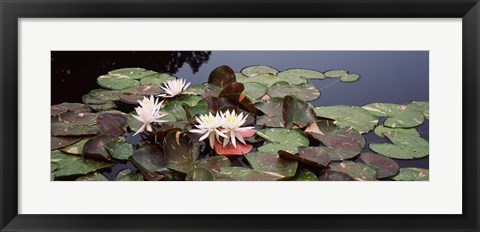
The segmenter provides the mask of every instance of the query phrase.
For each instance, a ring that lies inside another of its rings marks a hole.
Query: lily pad
[[[367,153],[363,153],[359,156],[364,162],[376,170],[378,175],[378,178],[385,178],[393,176],[398,174],[400,168],[398,164],[393,160],[387,157],[373,153],[369,152]]]
[[[278,77],[282,79],[295,78],[317,79],[325,79],[325,78],[324,74],[318,71],[309,69],[304,69],[297,68],[293,69],[288,69],[281,72],[277,74]]]
[[[210,170],[203,168],[195,168],[188,173],[185,179],[187,181],[214,181],[215,179],[214,175],[213,174]]]
[[[88,159],[83,159],[82,157],[74,155],[69,155],[57,150],[51,152],[51,160],[58,165],[58,168],[52,172],[52,177],[57,177],[77,175],[83,175],[99,170],[111,167],[113,163],[102,162],[100,161],[96,161]]]
[[[429,102],[427,101],[414,101],[406,106],[408,107],[406,108],[417,111],[422,113],[427,120],[429,117]]]
[[[379,137],[384,137],[384,134],[391,133],[406,133],[411,135],[420,136],[419,132],[414,128],[392,128],[386,127],[382,125],[378,125],[380,126],[375,127],[374,131],[376,135],[381,136]]]
[[[255,104],[258,110],[262,111],[265,115],[271,116],[275,116],[281,118],[283,117],[283,111],[282,113],[283,107],[283,98],[271,98],[271,99],[265,102],[259,102]]]
[[[194,153],[193,144],[188,134],[177,131],[172,131],[167,134],[164,139],[163,144],[164,151],[167,167],[171,169],[179,172],[186,173],[190,172],[193,168],[194,162]]]
[[[128,160],[129,157],[133,155],[133,148],[131,144],[126,143],[125,138],[123,137],[118,137],[108,142],[104,145],[104,147],[109,154],[114,158],[118,160]]]
[[[342,128],[340,129],[323,134],[311,134],[314,138],[318,140],[330,149],[324,149],[323,153],[324,152],[328,153],[331,159],[335,161],[349,159],[359,155],[365,145],[365,140],[363,136],[357,131],[351,128]]]
[[[119,90],[121,90],[138,86],[140,84],[138,80],[132,79],[126,76],[122,75],[113,75],[109,74],[107,75],[103,75],[97,78],[97,83],[101,86],[108,89]]]
[[[202,84],[190,85],[185,92],[192,94],[200,95],[204,93],[204,89],[206,88],[207,84],[205,83],[206,84]]]
[[[185,110],[187,119],[190,119],[196,115],[202,115],[210,113],[209,108],[207,101],[202,99],[202,100],[197,103],[196,105],[192,106],[190,106],[187,104],[186,103],[182,104],[182,108]]]
[[[304,101],[311,101],[316,99],[320,97],[320,91],[313,85],[306,83],[295,85],[289,84],[288,82],[282,81],[283,82],[278,82],[272,85],[269,89],[267,93],[270,97],[278,97],[282,98],[288,95],[291,95],[295,97]]]
[[[340,78],[344,77],[348,75],[348,71],[346,70],[337,69],[335,70],[331,70],[327,71],[324,73],[325,77],[330,78]]]
[[[113,70],[109,72],[110,75],[115,76],[122,78],[136,79],[140,79],[146,76],[157,73],[154,71],[146,70],[142,68],[132,67],[134,68],[125,68]]]
[[[316,122],[316,115],[312,107],[306,102],[297,98],[290,96],[285,96],[283,103],[283,119],[285,122],[285,129],[291,129],[295,125],[301,128],[307,127],[309,125]]]
[[[429,153],[429,145],[428,141],[416,135],[412,135],[407,133],[400,133],[394,131],[386,133],[382,133],[394,144],[386,143],[370,143],[369,146],[371,150],[380,154],[391,158],[402,159],[408,159],[421,158],[427,156]]]
[[[138,104],[138,100],[139,101],[143,100],[144,97],[151,96],[151,95],[156,96],[164,92],[161,88],[152,86],[142,86],[140,87],[135,87],[123,90],[121,92],[118,97],[124,102],[131,104]]]
[[[245,155],[246,158],[254,170],[275,175],[279,175],[285,177],[291,177],[295,175],[297,169],[298,163],[295,161],[290,161],[279,158],[281,157],[277,154],[272,153],[256,152],[252,152],[254,153],[249,153]]]
[[[153,86],[157,87],[169,81],[177,79],[176,77],[165,73],[155,73],[148,75],[141,78],[140,83],[141,85],[146,86]]]
[[[272,67],[264,65],[256,65],[254,66],[245,67],[243,70],[242,68],[241,72],[242,74],[248,77],[252,77],[257,76],[263,74],[269,74],[276,75],[279,71],[276,69]]]
[[[111,159],[110,155],[105,148],[104,145],[111,141],[115,139],[115,137],[114,136],[106,135],[100,135],[93,138],[86,142],[83,148],[82,154],[86,157],[107,161],[111,161]]]
[[[142,174],[133,172],[129,169],[122,169],[117,175],[115,181],[144,181],[144,178]]]
[[[350,106],[339,105],[335,106],[329,106],[315,107],[314,110],[318,117],[326,118],[335,120],[335,123],[341,128],[350,127],[362,133],[366,133],[373,129],[378,123],[378,117],[372,114],[366,110],[360,107],[354,106]]]
[[[238,181],[275,181],[283,178],[283,176],[279,175],[274,175],[267,173],[262,172],[247,168],[243,167],[225,167],[221,168],[220,174],[229,177]]]
[[[112,101],[116,101],[120,99],[118,95],[119,95],[120,92],[116,90],[96,89],[94,89],[85,95],[83,95],[82,100],[85,104],[89,105],[93,104],[94,105],[98,105],[105,104]]]
[[[336,171],[332,171],[326,170],[328,171],[324,171],[319,175],[318,180],[321,181],[355,181],[355,179],[345,173]]]
[[[253,146],[253,145],[247,143],[245,144],[238,142],[237,141],[236,147],[232,146],[234,145],[230,143],[228,145],[224,146],[218,142],[215,142],[214,148],[216,153],[219,155],[231,156],[234,155],[242,155],[246,154],[252,150]]]
[[[162,110],[162,112],[166,112],[170,115],[175,117],[177,121],[187,121],[188,119],[185,111],[183,107],[182,108],[182,104],[186,104],[188,106],[194,106],[198,104],[203,98],[199,96],[195,95],[181,95],[172,99],[168,100],[165,106]],[[165,121],[167,119],[161,118]]]
[[[69,154],[80,155],[82,154],[83,150],[83,148],[86,142],[88,142],[91,138],[92,137],[87,137],[85,138],[81,138],[81,140],[73,144],[63,148],[62,151]]]
[[[268,153],[272,153],[276,154],[279,150],[283,150],[294,154],[298,152],[298,146],[308,146],[309,142],[308,138],[304,136],[302,132],[298,130],[291,130],[279,128],[268,128],[257,131],[257,135],[269,141],[260,147],[257,147],[258,151]]]
[[[108,181],[108,180],[105,176],[100,173],[96,172],[95,172],[84,176],[82,176],[76,179],[76,181]]]
[[[429,170],[420,168],[400,168],[399,174],[391,178],[397,181],[428,181],[429,179]]]
[[[208,79],[208,83],[216,85],[222,88],[236,81],[235,73],[229,66],[223,65],[214,69],[210,74]]]
[[[62,103],[60,104],[51,106],[51,115],[52,117],[55,116],[68,112],[80,113],[85,112],[91,112],[91,108],[86,105],[81,103]]]
[[[77,142],[82,139],[80,138],[82,137],[58,137],[52,136],[51,139],[51,150],[54,150],[62,148],[68,146]]]
[[[342,172],[347,174],[353,178],[353,179],[361,181],[373,181],[377,179],[377,173],[374,169],[367,165],[362,163],[357,163],[350,161],[342,161],[344,162],[336,163],[331,163],[329,168],[333,171]]]
[[[156,145],[146,145],[135,151],[134,150],[134,154],[129,158],[141,171],[147,180],[159,180],[163,178],[162,171],[165,171],[166,167],[166,163],[165,159],[164,154],[160,146]]]
[[[367,110],[373,114],[378,116],[387,117],[387,118],[384,122],[384,126],[395,128],[408,128],[417,126],[423,123],[424,119],[423,113],[412,109],[404,105],[400,105],[391,103],[372,103],[363,106],[363,108]]]
[[[102,114],[98,115],[97,119],[96,119],[98,127],[101,132],[101,134],[106,135],[120,136],[126,133],[127,125],[126,116],[122,114],[114,114],[104,113],[106,114]]]
[[[292,181],[318,181],[318,179],[316,175],[312,172],[307,169],[302,168],[298,168],[296,174],[293,178],[289,179]]]
[[[268,87],[260,83],[254,82],[248,82],[244,84],[245,89],[243,91],[245,95],[254,100],[260,98],[266,94],[268,90]]]
[[[304,159],[314,162],[317,164],[321,166],[326,166],[330,163],[331,159],[328,151],[326,147],[300,147],[298,148],[299,152],[299,156]]]
[[[353,82],[358,80],[359,78],[360,80],[360,75],[355,73],[351,73],[353,74],[349,74],[345,76],[341,76],[340,79],[340,81],[345,82]]]
[[[257,118],[256,124],[260,126],[271,127],[283,128],[285,125],[285,123],[283,119],[278,117],[265,115]]]
[[[51,129],[52,136],[83,136],[94,135],[100,133],[98,126],[96,125],[96,121],[97,115],[93,113],[80,113],[68,112],[53,118],[52,122]]]
[[[221,169],[221,168],[230,166],[230,161],[227,157],[223,156],[213,156],[213,157],[202,159],[195,163],[194,167],[197,168],[204,168],[209,170],[213,173],[219,173]]]

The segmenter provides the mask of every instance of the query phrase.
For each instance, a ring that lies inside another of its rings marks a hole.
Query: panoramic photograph
[[[51,181],[429,181],[429,51],[282,51],[51,51]]]

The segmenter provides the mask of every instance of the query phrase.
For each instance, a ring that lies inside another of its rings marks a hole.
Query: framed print
[[[264,1],[256,2],[210,1],[50,1],[1,1],[1,149],[1,231],[97,231],[273,230],[352,231],[378,230],[393,231],[479,231],[478,152],[479,5],[477,1],[305,1]]]

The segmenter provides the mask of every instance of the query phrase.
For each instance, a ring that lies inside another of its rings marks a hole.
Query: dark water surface
[[[342,83],[338,79],[308,80],[321,90],[321,97],[310,103],[316,106],[333,105],[354,105],[358,106],[375,102],[382,102],[403,104],[416,100],[429,101],[429,51],[242,51],[150,52],[145,51],[137,52],[128,51],[110,52],[68,51],[53,51],[51,55],[52,71],[52,104],[58,104],[64,102],[80,102],[83,95],[96,88],[101,88],[96,82],[97,77],[115,69],[130,67],[140,67],[160,72],[170,73],[181,78],[185,78],[193,84],[206,82],[211,71],[218,66],[225,64],[238,72],[244,67],[252,65],[269,65],[281,71],[290,68],[305,68],[317,70],[322,72],[333,69],[343,69],[362,75],[358,81],[351,83]],[[429,168],[429,156],[421,159],[411,160],[396,160],[401,167],[412,167]],[[427,119],[418,129],[422,137],[428,140],[429,123]],[[388,141],[372,133],[364,134],[368,142],[375,142]],[[126,167],[117,167],[112,171],[105,173],[107,177],[115,175],[119,168]]]

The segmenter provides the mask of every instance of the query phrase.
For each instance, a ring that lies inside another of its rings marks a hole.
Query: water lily
[[[237,115],[233,109],[231,113],[228,109],[225,113],[222,113],[222,117],[224,118],[222,126],[223,128],[222,132],[227,135],[223,142],[224,147],[231,141],[232,145],[236,148],[236,139],[238,139],[241,143],[246,144],[244,137],[252,137],[255,132],[254,127],[240,127],[246,122],[247,116],[246,114],[244,117],[243,112]]]
[[[159,86],[167,93],[165,94],[160,94],[159,96],[166,98],[171,98],[180,94],[186,90],[190,85],[192,83],[188,82],[187,84],[185,79],[175,79],[177,80],[172,80],[162,84],[165,86]]]
[[[214,148],[215,140],[220,141],[218,136],[226,137],[224,138],[228,137],[220,131],[218,127],[221,127],[223,123],[223,118],[217,113],[214,117],[211,112],[207,115],[201,115],[200,118],[196,117],[197,125],[195,125],[197,129],[191,129],[190,132],[201,134],[203,134],[203,136],[198,140],[201,141],[209,137],[209,143],[212,148]]]
[[[163,122],[167,122],[165,120],[161,120],[159,119],[167,114],[160,114],[159,111],[163,102],[158,102],[158,99],[156,99],[152,96],[151,95],[149,99],[145,97],[141,102],[139,99],[138,103],[141,105],[139,107],[135,108],[137,115],[133,115],[134,118],[143,123],[142,127],[138,128],[140,129],[133,135],[136,135],[142,132],[147,131],[153,131],[151,124],[151,123],[155,122],[159,123]]]

